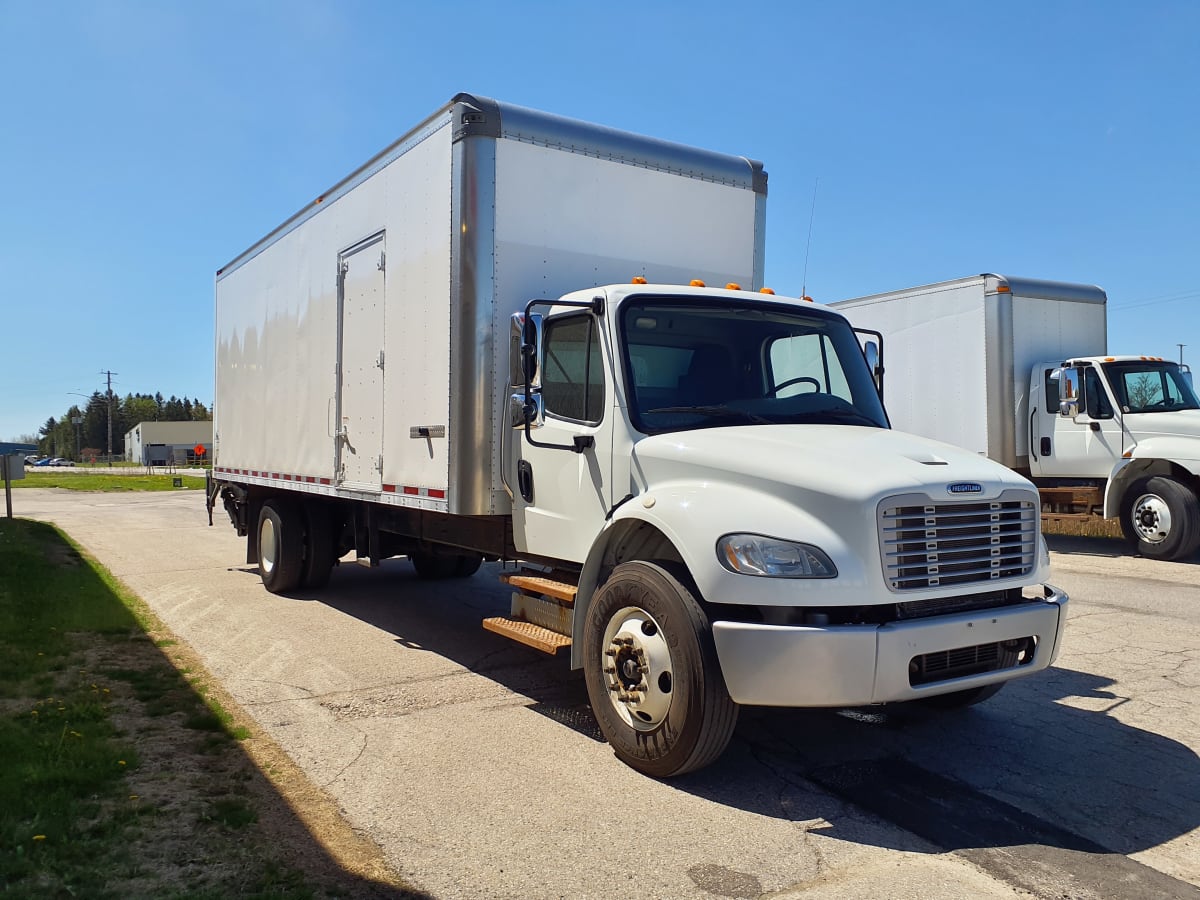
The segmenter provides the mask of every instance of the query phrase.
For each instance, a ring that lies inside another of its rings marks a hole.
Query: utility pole
[[[112,462],[112,429],[113,407],[112,375],[118,374],[104,369],[100,374],[107,376],[107,451],[108,463],[111,468]]]

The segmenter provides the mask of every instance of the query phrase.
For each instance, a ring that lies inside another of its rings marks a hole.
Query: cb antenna
[[[819,177],[814,180],[814,189],[810,214],[810,220],[806,245],[806,249],[802,281],[801,299],[807,297],[806,288],[807,272],[813,227],[813,223],[815,216],[815,207],[819,185]]]

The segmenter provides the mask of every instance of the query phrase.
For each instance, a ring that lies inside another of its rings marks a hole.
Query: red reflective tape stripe
[[[445,491],[440,489],[429,489],[428,493],[430,497],[442,499],[445,498]]]
[[[383,489],[384,492],[392,493],[396,493],[396,486],[392,485],[384,484]]]
[[[322,485],[328,485],[331,483],[329,478],[322,478],[318,481]]]
[[[406,495],[417,495],[419,492],[418,488],[409,486],[403,486],[403,493]]]

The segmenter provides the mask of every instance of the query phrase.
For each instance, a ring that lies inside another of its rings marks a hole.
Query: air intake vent
[[[1028,492],[1008,491],[995,500],[938,503],[923,494],[889,498],[880,505],[878,520],[883,569],[892,591],[904,591],[996,581],[1029,574],[1036,564],[1038,507]]]

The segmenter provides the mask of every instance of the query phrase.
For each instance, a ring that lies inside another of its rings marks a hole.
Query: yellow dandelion
[[[77,738],[81,738],[82,734],[76,731],[73,730],[69,733],[73,736]]]
[[[126,761],[124,760],[119,760],[118,763],[119,766],[126,766]]]
[[[39,711],[37,709],[33,709],[32,711],[31,709],[31,715],[35,716],[39,715]]]
[[[137,801],[139,798],[139,796],[135,794],[131,794],[129,799],[132,801]]]
[[[32,840],[37,841],[43,841],[47,838],[44,834],[33,835]]]

